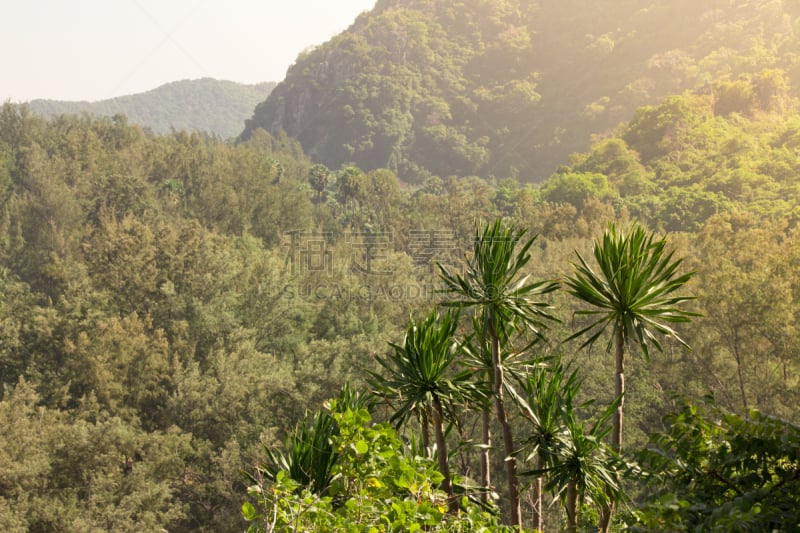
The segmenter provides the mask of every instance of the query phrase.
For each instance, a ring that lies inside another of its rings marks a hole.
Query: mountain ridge
[[[638,106],[657,104],[662,98],[718,80],[732,80],[773,68],[785,69],[792,87],[800,87],[800,63],[795,28],[799,11],[793,2],[711,0],[700,3],[684,0],[663,4],[647,0],[601,1],[596,3],[511,0],[446,2],[442,0],[380,0],[372,11],[361,14],[347,31],[300,56],[268,98],[257,106],[239,139],[247,139],[257,127],[276,134],[280,129],[297,138],[312,157],[333,169],[352,163],[367,170],[386,166],[408,181],[421,182],[429,175],[513,176],[525,181],[541,181],[567,160],[570,153],[588,150],[592,136],[612,131],[619,123],[630,119]]]
[[[267,97],[276,84],[272,81],[255,84],[241,84],[236,82],[211,78],[199,79],[174,81],[144,92],[95,101],[68,101],[44,99],[36,99],[27,103],[33,112],[50,117],[66,113],[71,114],[87,113],[102,116],[112,116],[119,113],[127,115],[130,122],[149,128],[155,133],[163,134],[173,130],[204,131],[227,139],[239,134],[243,123],[257,103]]]

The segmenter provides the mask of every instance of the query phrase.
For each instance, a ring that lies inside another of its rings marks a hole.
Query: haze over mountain
[[[663,97],[690,89],[701,89],[714,81],[758,78],[766,69],[784,69],[790,82],[798,82],[798,41],[794,30],[800,6],[796,1],[698,1],[605,0],[589,3],[580,1],[380,0],[371,12],[361,14],[350,29],[299,58],[282,83],[256,109],[241,137],[246,140],[257,127],[274,133],[281,129],[298,139],[311,157],[333,168],[351,162],[367,170],[386,166],[408,181],[421,181],[428,175],[516,176],[524,181],[542,181],[574,152],[588,149],[593,134],[608,132],[642,105],[658,103]]]
[[[34,100],[29,103],[32,111],[50,117],[66,113],[73,114],[88,113],[100,116],[112,116],[116,114],[125,114],[130,122],[140,125],[160,134],[168,133],[171,129],[195,131],[203,131],[226,138],[238,135],[246,118],[250,115],[254,106],[268,96],[276,83],[270,82],[248,85],[230,81],[204,78],[195,80],[185,80],[169,83],[146,92],[93,102],[80,101]]]

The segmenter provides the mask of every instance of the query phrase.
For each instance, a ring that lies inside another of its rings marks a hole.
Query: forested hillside
[[[169,83],[146,92],[93,102],[78,102],[47,100],[34,100],[29,103],[31,110],[48,117],[52,117],[67,113],[72,114],[88,113],[93,115],[111,117],[117,114],[125,114],[131,123],[139,125],[156,133],[165,134],[173,130],[203,131],[213,134],[225,139],[236,136],[241,132],[244,122],[250,115],[254,106],[266,98],[276,84],[271,82],[252,85],[245,85],[229,81],[205,78],[194,80],[185,80]]]
[[[241,138],[246,139],[259,127],[274,133],[281,130],[298,139],[310,157],[333,168],[350,162],[366,170],[387,167],[407,181],[421,183],[427,175],[448,176],[515,177],[525,182],[540,182],[568,160],[569,153],[587,151],[592,135],[601,134],[630,119],[639,106],[658,103],[664,96],[707,87],[715,83],[765,79],[768,86],[776,68],[782,70],[796,92],[800,84],[796,27],[800,9],[796,2],[776,0],[716,0],[657,2],[642,0],[583,2],[503,0],[380,0],[372,11],[361,15],[347,31],[298,58],[282,83],[256,109]]]
[[[537,187],[508,178],[430,177],[419,185],[405,185],[391,169],[328,168],[312,161],[287,135],[254,130],[247,141],[232,145],[199,133],[150,134],[120,117],[65,116],[47,122],[23,106],[3,105],[0,114],[0,528],[5,531],[104,530],[231,531],[245,529],[241,506],[248,481],[240,474],[267,460],[261,444],[277,450],[307,409],[316,410],[349,380],[355,390],[382,392],[373,376],[384,376],[412,316],[419,324],[445,296],[434,263],[460,273],[473,250],[476,221],[497,219],[538,236],[519,272],[538,280],[562,281],[574,272],[577,252],[592,262],[592,243],[612,221],[624,229],[635,219],[668,236],[669,249],[686,258],[678,272],[696,271],[683,291],[698,298],[681,304],[700,315],[673,326],[692,351],[669,339],[646,360],[634,346],[626,356],[625,444],[629,459],[657,431],[663,458],[680,455],[668,465],[642,460],[649,472],[668,471],[674,484],[685,478],[677,465],[708,456],[709,443],[741,454],[743,466],[719,465],[744,479],[738,490],[749,497],[755,475],[764,516],[743,502],[730,516],[780,525],[795,510],[797,427],[751,417],[750,408],[797,423],[800,363],[795,322],[800,310],[798,206],[800,202],[800,125],[789,74],[776,71],[720,82],[637,110],[629,121]],[[349,463],[337,463],[341,478],[386,503],[386,515],[398,517],[395,496],[415,504],[402,516],[443,516],[448,507],[419,510],[406,485],[390,497],[383,484],[403,473],[429,489],[442,478],[420,447],[415,418],[405,419],[398,439],[386,428],[364,429],[364,416],[333,411]],[[546,340],[513,357],[557,357],[575,365],[582,384],[568,412],[572,437],[589,431],[614,399],[613,356],[605,351],[610,332],[588,349],[578,349],[585,339],[566,340],[587,324],[575,312],[585,307],[562,288],[541,297],[549,304]],[[719,523],[711,511],[729,499],[724,485],[645,487],[639,474],[628,482],[632,501],[615,515],[615,525]],[[478,479],[480,411],[464,399],[448,413],[461,417],[444,441],[453,448],[453,479]],[[537,469],[530,416],[507,400],[521,474]],[[550,531],[569,520],[565,491],[544,517]],[[586,490],[581,512],[587,528],[602,505],[604,492]],[[494,485],[507,516],[505,460],[493,454]],[[711,393],[717,407],[682,411],[681,394],[696,402]],[[387,404],[372,411],[378,421],[391,419],[398,400],[383,390]],[[587,454],[608,466],[612,454],[589,438]],[[777,469],[751,468],[752,456],[769,450]],[[316,517],[358,509],[320,500]],[[274,488],[291,505],[298,489],[284,477]],[[708,513],[681,504],[708,498]],[[770,508],[772,488],[789,499]],[[455,336],[474,327],[464,313]],[[547,500],[557,499],[558,485],[544,485]],[[500,427],[493,423],[496,449],[502,448]],[[469,515],[478,525],[498,519]]]

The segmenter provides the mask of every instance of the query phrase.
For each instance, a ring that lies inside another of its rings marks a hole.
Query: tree
[[[444,291],[457,299],[447,301],[445,305],[458,308],[475,307],[480,318],[480,326],[483,335],[491,340],[493,376],[493,394],[498,420],[502,429],[511,511],[511,525],[521,526],[521,512],[514,442],[512,430],[507,418],[503,389],[509,386],[505,373],[504,359],[509,353],[509,347],[513,331],[528,330],[537,339],[542,338],[542,330],[553,317],[547,313],[548,304],[534,299],[557,289],[557,284],[550,281],[533,282],[522,271],[530,260],[529,250],[535,240],[535,235],[517,248],[526,231],[505,226],[499,218],[493,223],[476,228],[473,255],[466,266],[465,274],[451,273],[440,265],[440,274],[445,286]]]
[[[558,440],[564,429],[564,414],[566,406],[570,406],[568,413],[572,413],[571,404],[578,390],[578,379],[576,371],[567,376],[566,371],[559,358],[549,364],[536,366],[524,379],[521,390],[527,409],[523,409],[530,424],[530,433],[525,440],[525,444],[530,450],[528,460],[534,460],[536,469],[542,471],[557,464]],[[533,528],[538,531],[543,531],[543,476],[540,474],[535,476],[533,483],[534,493]]]
[[[492,358],[491,340],[485,335],[479,318],[473,316],[473,334],[464,342],[465,363],[473,371],[474,379],[478,380],[479,386],[486,390],[494,390],[493,382],[494,372]],[[480,482],[482,489],[480,496],[482,502],[487,503],[491,488],[491,449],[492,445],[491,424],[491,399],[487,396],[486,402],[481,408],[481,432],[480,467]]]
[[[449,497],[448,504],[451,512],[458,511],[458,504],[454,496],[449,466],[444,424],[445,419],[456,420],[456,406],[465,402],[481,400],[482,392],[471,381],[471,373],[466,370],[453,374],[452,368],[461,348],[453,337],[458,326],[458,315],[449,312],[441,316],[434,310],[420,322],[411,321],[402,344],[391,344],[393,350],[387,358],[377,357],[378,362],[386,372],[386,377],[373,373],[374,383],[380,395],[387,399],[389,403],[397,402],[395,406],[396,411],[390,420],[399,427],[413,415],[422,416],[425,421],[431,413],[436,443],[439,470],[443,476],[442,487]]]
[[[321,164],[314,164],[309,171],[309,183],[314,191],[316,191],[316,201],[321,203],[324,199],[326,190],[335,179],[335,175],[328,168]]]
[[[535,460],[535,468],[520,475],[534,477],[534,486],[538,485],[534,505],[534,530],[543,531],[542,500],[543,488],[562,500],[566,513],[568,531],[576,531],[579,524],[579,513],[586,499],[601,508],[608,503],[609,497],[620,498],[622,493],[617,477],[619,466],[616,456],[602,440],[612,429],[607,425],[616,407],[616,401],[607,407],[590,428],[577,418],[575,410],[575,401],[579,394],[581,383],[577,370],[568,373],[558,356],[533,368],[522,384],[523,413],[530,424],[530,433],[525,441],[526,448],[530,450],[528,461]],[[590,405],[590,401],[578,406],[584,408]]]
[[[487,391],[494,391],[494,370],[492,354],[492,341],[479,316],[472,316],[472,333],[463,343],[464,352],[463,361],[466,366],[470,368],[473,378],[481,389]],[[481,419],[480,482],[483,489],[480,495],[482,502],[486,502],[491,491],[491,456],[492,444],[491,423],[492,399],[488,392],[481,409]],[[503,370],[507,385],[511,379],[523,384],[533,368],[537,368],[537,362],[528,360],[524,351],[515,351],[509,350],[503,357]],[[503,335],[510,338],[514,324],[506,324],[507,331]],[[520,397],[515,394],[515,399]],[[534,517],[535,523],[538,518]]]
[[[712,404],[698,405],[686,402],[680,410],[665,417],[666,431],[651,435],[650,446],[639,455],[642,466],[650,473],[648,503],[638,514],[639,521],[647,530],[726,531],[788,531],[797,529],[800,492],[800,426],[752,410],[745,416],[729,413]]]
[[[611,429],[606,425],[619,399],[617,399],[588,430],[575,416],[571,402],[563,404],[561,411],[563,430],[557,434],[554,449],[551,455],[551,466],[539,472],[547,474],[548,480],[546,488],[561,496],[566,510],[569,533],[576,532],[578,527],[579,510],[587,497],[600,507],[601,529],[605,513],[613,501],[621,496],[621,492],[615,462],[615,456],[601,440]]]
[[[710,378],[705,387],[712,386],[712,374],[724,384],[714,387],[717,402],[729,410],[744,413],[752,406],[775,415],[792,418],[796,411],[795,382],[797,359],[797,277],[794,273],[798,250],[797,234],[787,229],[785,221],[765,222],[746,212],[734,212],[711,218],[697,235],[691,260],[702,267],[696,278],[697,292],[705,317],[693,324],[690,342],[706,368],[697,374],[698,378]]]
[[[693,297],[674,295],[691,279],[692,273],[677,275],[682,259],[673,260],[674,252],[666,252],[666,239],[657,239],[637,223],[627,232],[618,232],[613,223],[604,234],[602,241],[596,241],[593,249],[599,272],[592,269],[580,254],[576,252],[580,263],[574,264],[575,272],[564,280],[568,293],[592,307],[577,313],[593,317],[591,323],[573,334],[568,341],[589,334],[589,338],[583,343],[582,348],[593,343],[609,329],[613,334],[606,347],[607,352],[615,347],[615,397],[618,403],[613,419],[611,441],[613,450],[619,454],[622,449],[622,429],[625,386],[624,381],[624,349],[631,344],[637,345],[648,359],[651,345],[663,350],[655,334],[673,338],[688,348],[686,344],[669,324],[687,322],[696,314],[677,307]],[[607,529],[613,510],[613,500],[605,514],[601,529]]]
[[[563,173],[556,174],[548,180],[542,191],[542,198],[546,201],[557,203],[568,203],[580,210],[585,202],[591,198],[606,200],[614,197],[614,192],[609,183],[608,179],[605,175],[596,173]]]
[[[369,183],[369,179],[365,173],[358,168],[353,166],[349,166],[341,170],[338,175],[337,184],[337,198],[341,204],[347,205],[352,203],[354,208],[357,204],[361,204],[368,195]]]

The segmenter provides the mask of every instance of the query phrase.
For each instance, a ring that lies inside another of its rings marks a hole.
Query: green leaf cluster
[[[684,346],[689,347],[668,324],[686,322],[698,314],[681,309],[679,305],[694,298],[672,294],[680,291],[694,274],[689,272],[678,275],[682,260],[673,260],[674,252],[666,252],[666,239],[658,239],[639,225],[634,225],[629,232],[618,231],[613,224],[594,248],[594,256],[600,270],[596,273],[582,256],[578,253],[579,264],[575,265],[575,273],[565,280],[568,292],[575,297],[595,308],[577,312],[590,316],[594,321],[574,334],[571,338],[577,338],[592,332],[582,346],[590,345],[602,335],[606,327],[620,329],[623,343],[633,343],[640,347],[645,356],[649,358],[651,345],[664,351],[655,333],[673,338]],[[613,339],[609,339],[606,350],[610,351]]]
[[[744,415],[727,413],[712,404],[696,405],[687,401],[683,407],[665,420],[668,429],[652,436],[650,445],[642,453],[641,462],[649,471],[658,473],[652,480],[650,502],[638,513],[643,526],[656,529],[751,531],[787,531],[796,528],[800,489],[800,430],[797,426],[753,410]]]
[[[431,459],[413,455],[389,425],[373,423],[367,409],[352,410],[340,407],[333,401],[326,415],[334,419],[339,431],[329,437],[330,444],[337,452],[337,458],[333,465],[331,483],[323,494],[315,493],[310,485],[298,479],[287,469],[270,476],[272,482],[266,482],[261,467],[251,477],[254,484],[248,489],[253,500],[242,505],[242,514],[251,524],[247,531],[327,531],[358,532],[398,531],[455,531],[468,532],[507,531],[498,523],[497,516],[465,501],[466,508],[457,515],[447,515],[447,494],[437,488],[442,476]]]

